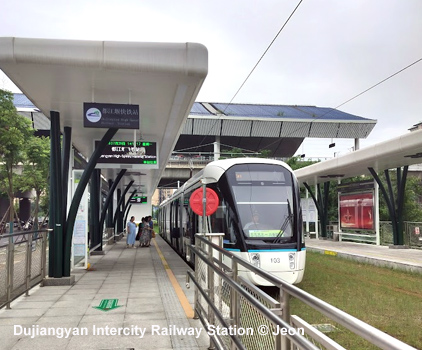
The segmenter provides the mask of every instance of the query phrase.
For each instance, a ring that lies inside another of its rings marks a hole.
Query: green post
[[[50,246],[49,277],[60,278],[63,276],[63,231],[62,222],[63,218],[62,211],[63,200],[61,194],[62,193],[61,188],[62,184],[61,177],[61,151],[60,138],[60,114],[56,111],[51,111],[50,114],[51,125],[50,134],[51,141],[50,180],[50,206],[53,210],[50,214],[50,220],[52,219],[50,226],[53,230],[53,238],[50,242]]]

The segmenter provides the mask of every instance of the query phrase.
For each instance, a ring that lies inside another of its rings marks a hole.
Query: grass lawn
[[[304,278],[298,287],[346,312],[396,338],[418,349],[422,349],[422,275],[409,273],[360,263],[350,260],[308,251]],[[379,349],[356,336],[343,327],[335,323],[323,315],[291,297],[291,314],[295,314],[312,324],[331,323],[340,330],[326,334],[347,349]]]

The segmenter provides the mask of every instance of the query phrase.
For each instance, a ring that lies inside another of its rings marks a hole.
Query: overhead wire
[[[390,79],[395,76],[414,65],[421,61],[422,61],[422,57],[414,62],[403,68],[379,82],[368,88],[362,92],[351,98],[339,105],[334,108],[335,109],[339,108],[349,102],[360,96],[374,88],[379,85]]]
[[[279,139],[265,146],[267,147],[272,145],[283,140],[285,138],[300,130],[305,127],[309,129],[310,129],[310,127],[314,121],[320,119],[336,110],[342,106],[350,102],[360,96],[371,90],[397,75],[416,64],[421,61],[422,61],[422,58],[421,58],[403,68],[377,83],[366,89],[360,93],[342,103],[335,107],[330,109],[329,111],[319,116],[314,117],[314,118],[310,123],[310,125],[302,125],[298,127],[287,135],[282,137]],[[263,148],[258,151],[261,151],[265,148]]]
[[[283,30],[294,14],[303,1],[304,0],[300,0],[296,7],[295,8],[285,22],[278,32],[259,59],[248,75],[227,105],[223,112],[225,111],[235,98],[243,87],[254,71],[262,60],[273,44]]]
[[[248,80],[257,67],[271,47],[280,34],[284,29],[286,26],[303,1],[304,0],[300,0],[299,2],[291,13],[278,32],[272,40],[266,49],[252,69],[247,76],[234,95],[226,106],[222,112],[222,115],[232,103],[235,98]],[[197,147],[200,147],[216,124],[221,118],[221,116],[215,120],[213,124],[210,128],[208,132]]]

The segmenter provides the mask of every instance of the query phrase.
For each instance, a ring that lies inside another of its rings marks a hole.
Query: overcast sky
[[[422,0],[304,0],[244,86],[232,102],[239,103],[311,105],[322,107],[336,107],[412,63],[422,58]],[[209,52],[209,73],[197,98],[198,102],[229,102],[299,2],[295,0],[263,0],[259,1],[239,0],[188,1],[184,0],[122,0],[118,1],[62,0],[0,0],[0,36],[67,39],[166,42],[197,42],[205,45]],[[422,61],[338,109],[342,111],[379,121],[368,138],[361,141],[361,148],[408,132],[408,128],[422,121]],[[353,140],[337,140],[335,148],[328,149],[329,140],[312,139],[305,142],[298,151],[312,157],[332,157],[335,152],[346,154],[353,145]],[[19,92],[1,73],[0,87]]]

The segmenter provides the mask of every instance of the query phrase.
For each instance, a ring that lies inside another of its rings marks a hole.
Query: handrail
[[[24,293],[29,297],[29,290],[35,285],[43,282],[46,274],[46,256],[48,235],[49,229],[43,229],[39,230],[17,232],[10,234],[1,235],[0,238],[9,242],[0,247],[6,256],[5,276],[6,288],[3,294],[1,294],[0,308],[6,306],[6,309],[10,309],[12,300],[20,295]],[[41,257],[41,264],[34,265],[32,260],[33,254],[36,250],[40,251]],[[24,273],[23,281],[19,278],[15,278],[16,270]],[[12,238],[21,236],[24,238],[19,242],[15,242],[17,239]],[[15,252],[19,253],[21,258],[15,259]],[[38,234],[38,237],[34,237],[34,234]],[[17,249],[14,247],[20,247]]]
[[[202,236],[198,234],[194,237],[215,249],[221,253],[231,258],[238,263],[259,275],[285,291],[290,295],[296,298],[327,316],[368,341],[384,350],[418,350],[403,342],[356,318],[318,298],[285,281],[266,271],[262,270],[251,264],[249,262],[211,242]]]
[[[15,232],[11,234],[10,233],[6,234],[0,234],[0,238],[6,238],[11,237],[18,236],[26,234],[35,233],[47,232],[51,232],[54,230],[52,229],[38,229],[40,230],[22,231]]]
[[[190,271],[187,271],[187,273],[197,287],[200,292],[206,301],[207,303],[212,309],[214,313],[222,324],[223,324],[225,328],[229,328],[229,325],[219,312],[218,310],[212,302],[207,294],[200,286],[193,275]],[[239,340],[237,336],[230,334],[231,339],[232,338],[238,349],[246,349],[243,345]]]
[[[320,349],[317,347],[299,333],[296,333],[294,328],[274,313],[268,309],[265,305],[260,302],[248,293],[242,286],[226,276],[224,272],[217,268],[208,260],[206,256],[201,253],[196,249],[192,246],[190,247],[201,259],[201,260],[209,266],[233,288],[237,292],[250,302],[256,309],[273,323],[282,325],[284,329],[290,330],[294,330],[291,335],[289,331],[286,336],[296,344],[301,346],[303,349],[318,350]],[[217,317],[220,318],[219,313],[216,313]],[[211,306],[214,311],[214,307],[212,304]],[[197,286],[197,282],[194,280],[194,281]],[[200,290],[203,295],[203,292],[200,288]],[[194,277],[192,276],[190,277],[194,279]],[[208,298],[207,300],[208,304],[209,302]]]

